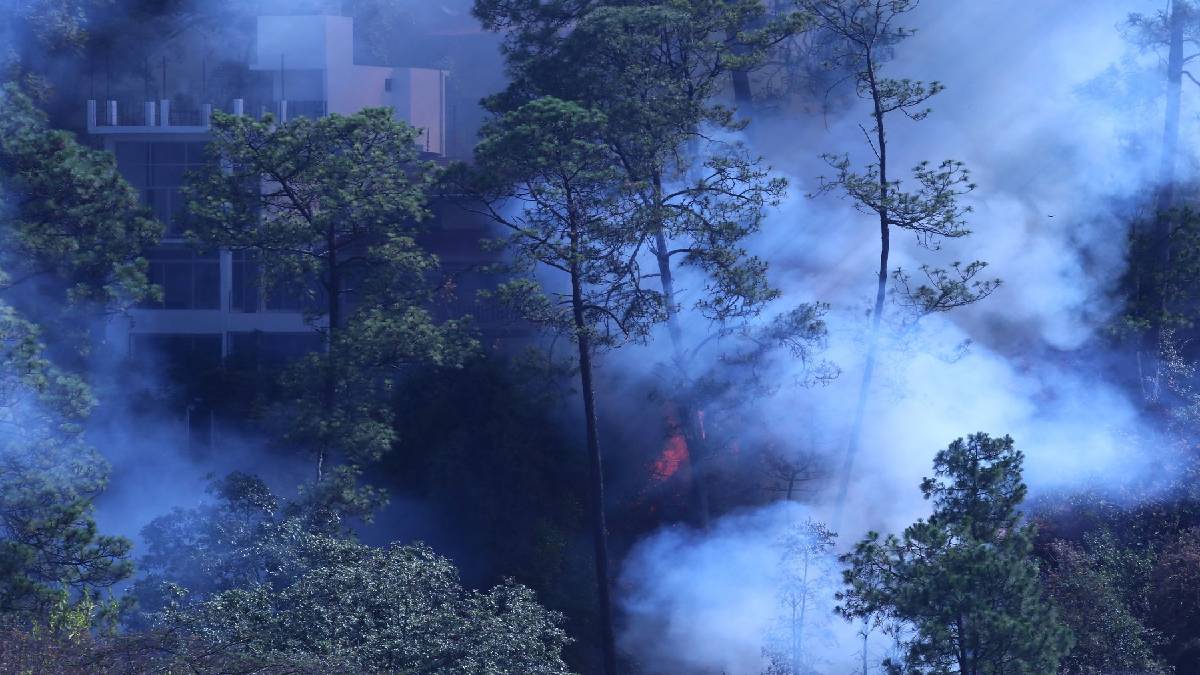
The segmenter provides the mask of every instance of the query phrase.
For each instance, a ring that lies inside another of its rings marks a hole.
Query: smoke
[[[832,616],[836,561],[830,553],[816,553],[805,571],[789,555],[796,547],[812,544],[807,532],[797,532],[796,526],[805,523],[806,509],[794,503],[780,502],[765,508],[727,515],[704,534],[688,527],[667,528],[639,543],[626,558],[618,587],[624,599],[626,626],[619,647],[636,656],[638,671],[650,674],[687,673],[756,673],[765,671],[790,641],[795,627],[800,646],[799,662],[834,673],[851,664],[856,646],[853,628]],[[790,601],[807,593],[802,619]]]
[[[447,63],[441,51],[473,57],[480,48],[466,35],[456,44],[444,39],[469,20],[470,0],[449,0],[434,3],[363,0],[204,0],[149,5],[131,0],[119,0],[90,7],[86,15],[87,41],[84,52],[64,57],[50,69],[59,100],[47,103],[55,126],[80,128],[86,99],[112,99],[138,107],[143,100],[176,99],[177,109],[208,103],[227,110],[233,98],[254,96],[256,82],[246,66],[254,58],[255,20],[258,15],[342,14],[366,19],[356,21],[356,58],[365,63],[377,57],[369,48],[374,40],[395,45],[384,60],[394,65],[450,68],[452,77],[458,75],[458,64]],[[111,486],[99,501],[97,517],[103,530],[137,539],[142,527],[154,517],[205,501],[210,480],[236,470],[261,475],[278,494],[288,495],[313,476],[308,460],[271,446],[270,440],[234,423],[208,422],[212,400],[189,412],[183,382],[173,381],[166,363],[144,353],[126,359],[124,344],[98,350],[88,376],[98,390],[101,407],[88,424],[88,438],[111,462]],[[489,69],[470,61],[463,64],[464,77],[475,83],[470,102],[452,113],[470,123],[479,95],[500,88],[494,36],[487,35],[483,46],[494,49]],[[415,533],[435,542],[428,507],[405,501],[405,514],[394,504],[385,518],[396,525],[391,532],[406,538]],[[204,417],[191,428],[211,427],[211,438],[189,438],[188,414]],[[83,137],[80,142],[100,143],[99,137]],[[103,334],[106,327],[100,325],[92,333]]]
[[[871,393],[839,542],[843,551],[869,529],[895,532],[929,511],[916,486],[930,471],[933,454],[954,439],[976,431],[1012,435],[1026,456],[1025,477],[1035,498],[1087,489],[1114,494],[1123,487],[1153,483],[1171,457],[1157,430],[1145,423],[1122,375],[1135,370],[1132,355],[1111,351],[1100,338],[1123,311],[1115,290],[1125,270],[1129,222],[1143,209],[1158,168],[1162,101],[1142,97],[1158,90],[1157,56],[1130,48],[1117,30],[1129,12],[1155,13],[1162,2],[1122,2],[956,3],[930,0],[906,19],[919,33],[900,44],[885,70],[890,77],[941,81],[948,89],[930,102],[935,112],[923,122],[894,119],[889,130],[893,169],[903,173],[920,160],[962,159],[980,187],[967,198],[971,236],[930,253],[903,233],[894,233],[892,265],[914,273],[923,262],[946,268],[954,261],[986,260],[986,276],[1004,280],[998,292],[973,306],[926,318],[886,345]],[[842,377],[827,386],[798,389],[796,367],[775,370],[779,394],[755,404],[757,417],[771,421],[771,434],[818,453],[840,468],[861,377],[869,305],[878,258],[877,224],[832,194],[809,199],[827,169],[819,154],[848,152],[859,166],[870,157],[860,126],[870,122],[862,105],[824,117],[794,111],[761,116],[747,130],[746,140],[793,181],[793,195],[769,220],[751,248],[771,262],[774,282],[784,291],[783,305],[818,300],[831,303],[828,357],[842,369]],[[709,534],[663,530],[638,544],[625,562],[620,590],[627,618],[622,645],[650,672],[764,672],[761,656],[772,615],[771,550],[784,528],[808,516],[829,522],[836,485],[828,485],[804,510],[778,505],[721,519]],[[850,637],[833,652],[848,657],[861,647]],[[1195,116],[1184,121],[1184,139],[1197,138]],[[844,621],[830,617],[831,633],[850,632]],[[634,369],[647,358],[643,354],[621,362]],[[888,315],[899,319],[904,309],[889,303]]]
[[[1012,434],[1028,457],[1026,478],[1035,492],[1098,484],[1142,475],[1147,458],[1123,451],[1136,439],[1153,437],[1152,430],[1140,427],[1135,404],[1109,373],[1119,356],[1104,353],[1095,339],[1123,309],[1113,294],[1124,270],[1128,224],[1156,169],[1160,116],[1131,105],[1116,106],[1085,89],[1131,50],[1116,30],[1129,10],[1156,11],[1155,3],[1091,3],[1077,11],[1060,2],[1018,8],[1004,3],[928,3],[908,18],[919,33],[899,46],[887,74],[943,82],[948,90],[931,101],[935,112],[923,122],[893,120],[889,149],[901,171],[921,160],[964,160],[979,188],[966,199],[972,236],[948,242],[935,254],[917,247],[912,237],[898,232],[892,265],[913,272],[925,261],[944,268],[954,261],[987,260],[986,274],[1005,282],[993,296],[968,307],[927,318],[887,353],[870,405],[856,492],[870,503],[911,494],[934,452],[954,438],[977,430]],[[794,405],[817,399],[837,414],[824,418],[841,427],[856,393],[862,357],[862,312],[871,289],[879,242],[868,219],[831,195],[812,200],[798,198],[764,234],[762,243],[785,250],[779,281],[787,293],[815,296],[834,305],[832,355],[847,375],[827,390],[800,393]],[[796,177],[799,190],[811,191],[819,168],[811,158],[821,152],[850,150],[860,161],[865,153],[859,123],[866,119],[860,108],[806,134],[800,146],[767,158]],[[861,526],[895,528],[925,510],[912,497],[913,510],[888,507],[893,519],[861,522]],[[773,134],[785,120],[764,123],[759,135]],[[886,311],[897,318],[904,310],[892,304]]]
[[[927,319],[885,352],[873,390],[839,546],[850,546],[866,529],[896,530],[928,511],[916,488],[937,449],[970,432],[1011,433],[1027,456],[1026,476],[1035,496],[1143,479],[1164,459],[1147,451],[1156,430],[1145,428],[1133,400],[1111,373],[1129,357],[1100,350],[1096,337],[1121,310],[1113,291],[1124,270],[1128,222],[1155,173],[1160,116],[1155,105],[1133,97],[1156,90],[1155,56],[1132,53],[1116,30],[1127,12],[1161,10],[1158,0],[1024,2],[926,0],[908,23],[920,32],[899,45],[889,75],[944,82],[948,90],[931,102],[936,112],[922,123],[897,120],[891,129],[894,166],[904,169],[919,160],[961,159],[971,168],[979,189],[970,197],[972,236],[932,255],[898,234],[892,264],[912,271],[923,262],[985,259],[1004,284],[996,294],[975,306]],[[870,219],[834,197],[806,198],[826,168],[818,158],[823,152],[849,152],[860,164],[868,156],[858,124],[867,122],[865,109],[857,107],[826,117],[791,111],[754,120],[744,139],[794,182],[790,200],[773,214],[752,248],[771,262],[773,279],[785,294],[780,306],[820,300],[831,303],[829,359],[842,368],[843,376],[828,386],[801,388],[799,367],[775,360],[771,374],[779,394],[756,403],[755,418],[771,421],[769,434],[840,464],[859,381],[878,241]],[[648,672],[760,672],[779,610],[779,542],[785,530],[808,517],[829,520],[831,495],[820,493],[804,508],[785,503],[726,516],[706,534],[681,528],[663,530],[637,544],[623,563],[619,591],[626,620],[621,646]],[[207,474],[241,467],[294,486],[302,469],[269,457],[256,442],[225,436],[212,459],[191,458],[183,450],[177,420],[134,418],[117,403],[88,432],[113,463],[114,488],[101,504],[102,529],[131,534],[156,514],[200,500]],[[134,99],[164,95],[220,85],[219,60],[240,60],[249,49],[245,24],[232,24],[224,31],[202,24],[199,31],[168,41],[146,40],[128,59],[98,60],[105,52],[97,47],[87,70],[77,68],[70,96]],[[451,15],[440,38],[420,42],[398,41],[388,59],[399,65],[446,67],[462,73],[460,121],[479,116],[473,101],[498,87],[499,62],[493,41],[476,50],[442,51],[462,27],[456,17],[469,2],[411,4],[422,21]],[[840,666],[858,647],[851,627],[830,614],[832,586],[822,604],[825,666]],[[621,378],[665,361],[665,336],[644,350],[623,350],[609,359]],[[83,100],[70,100],[56,119],[78,126]],[[1186,118],[1184,148],[1197,135],[1196,119]],[[757,429],[746,429],[743,448],[755,448]],[[1113,64],[1132,75],[1114,78]],[[683,275],[679,286],[698,288]]]

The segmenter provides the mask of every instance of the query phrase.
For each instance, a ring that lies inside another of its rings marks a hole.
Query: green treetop
[[[0,293],[31,313],[40,323],[47,324],[58,318],[44,307],[26,307],[20,295],[31,286],[54,289],[65,302],[94,312],[128,307],[152,293],[141,253],[160,238],[162,230],[140,203],[136,191],[119,175],[112,155],[78,144],[70,133],[49,129],[45,116],[12,84],[0,87],[0,181],[4,188],[4,203],[0,207],[0,270]]]
[[[497,223],[509,230],[506,242],[524,276],[501,286],[499,296],[529,319],[570,336],[576,344],[589,464],[589,503],[594,543],[601,643],[606,674],[616,673],[616,654],[611,602],[603,471],[593,379],[593,359],[597,350],[644,338],[653,322],[661,318],[661,298],[657,292],[643,287],[639,256],[646,239],[644,231],[628,223],[631,194],[619,161],[602,137],[607,120],[603,113],[548,96],[534,100],[486,125],[476,152],[476,170],[469,189],[481,199]],[[543,285],[532,274],[547,271],[553,278]]]
[[[37,327],[19,317],[11,307],[0,303],[0,432],[0,614],[43,625],[57,622],[67,607],[90,607],[91,597],[130,575],[131,567],[125,557],[129,549],[128,540],[99,534],[93,516],[93,501],[107,484],[107,463],[82,439],[83,423],[95,403],[88,387],[81,380],[55,368],[46,358]]]
[[[335,525],[339,516],[307,498],[288,502],[275,497],[259,479],[235,474],[216,485],[217,501],[189,511],[180,510],[155,520],[147,530],[149,576],[138,585],[141,596],[152,601],[148,618],[154,628],[144,640],[159,657],[159,668],[201,672],[375,673],[380,672],[498,673],[566,674],[560,651],[569,642],[557,615],[540,606],[531,590],[509,582],[485,591],[465,591],[451,562],[422,545],[375,548],[359,543]]]
[[[848,588],[839,595],[841,613],[847,617],[882,621],[901,644],[901,659],[884,661],[889,672],[979,675],[1053,675],[1071,644],[1070,632],[1059,622],[1055,611],[1042,597],[1036,563],[1032,557],[1033,527],[1023,523],[1018,507],[1027,493],[1021,478],[1022,456],[1009,437],[993,438],[981,433],[957,440],[934,459],[934,475],[921,483],[922,494],[933,503],[933,515],[908,526],[900,537],[872,532],[842,559],[848,566],[843,575]]]
[[[188,185],[192,237],[202,246],[246,251],[261,263],[268,294],[286,288],[306,295],[315,320],[323,322],[328,351],[302,361],[286,378],[295,407],[286,412],[295,423],[289,438],[314,452],[319,477],[325,473],[325,459],[335,451],[355,465],[375,459],[395,441],[386,399],[397,368],[413,362],[453,364],[473,345],[454,322],[438,326],[422,306],[431,299],[430,277],[438,262],[415,242],[418,224],[426,215],[426,190],[434,176],[434,166],[421,160],[416,142],[418,130],[393,118],[391,110],[378,108],[348,116],[332,115],[315,120],[301,118],[284,124],[216,113],[209,151],[215,161]]]

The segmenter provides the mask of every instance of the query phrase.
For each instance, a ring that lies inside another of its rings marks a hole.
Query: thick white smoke
[[[1117,30],[1129,12],[1154,13],[1166,5],[1158,1],[1025,2],[927,0],[905,22],[920,32],[898,46],[887,75],[943,82],[948,89],[931,102],[935,112],[922,123],[896,119],[890,129],[894,168],[904,172],[919,160],[959,159],[967,164],[980,188],[968,198],[972,236],[930,254],[903,233],[895,234],[892,265],[914,272],[922,262],[989,261],[988,276],[1003,279],[1001,290],[977,305],[927,319],[897,348],[888,350],[876,377],[839,542],[843,551],[869,529],[896,531],[929,510],[917,488],[936,451],[969,432],[1011,434],[1026,455],[1026,479],[1035,497],[1076,489],[1101,489],[1153,476],[1165,458],[1145,452],[1155,431],[1140,422],[1137,403],[1114,379],[1095,338],[1122,309],[1113,294],[1125,267],[1129,218],[1144,201],[1158,168],[1161,101],[1129,98],[1111,68],[1147,77],[1137,92],[1156,91],[1157,56],[1133,50]],[[818,450],[840,467],[862,370],[865,322],[878,258],[877,225],[834,196],[807,199],[823,169],[821,152],[848,152],[861,163],[869,153],[858,125],[870,123],[862,108],[829,118],[773,117],[754,120],[747,139],[795,181],[795,196],[768,221],[753,248],[769,262],[788,303],[817,300],[831,302],[829,356],[844,372],[831,386],[805,390],[787,387],[761,405],[786,438],[820,438]],[[709,536],[666,530],[640,543],[623,566],[623,606],[629,618],[623,645],[652,672],[758,673],[771,615],[768,552],[784,527],[806,517],[831,518],[832,488],[803,512],[776,507],[719,521]],[[843,623],[841,641],[831,652],[850,660],[861,647]],[[1190,91],[1185,100],[1185,138],[1196,138],[1197,126]],[[669,627],[651,637],[649,626]],[[779,372],[781,385],[793,374]]]
[[[787,653],[794,635],[803,655],[799,661],[822,672],[849,664],[860,645],[851,626],[832,616],[837,564],[832,554],[815,554],[804,568],[788,551],[806,543],[806,510],[795,503],[781,502],[762,509],[726,516],[705,534],[684,526],[666,530],[636,546],[625,562],[622,585],[627,623],[620,645],[625,652],[636,655],[639,672],[658,675],[682,673],[757,673],[770,666],[772,656]],[[789,601],[807,591],[802,616]]]

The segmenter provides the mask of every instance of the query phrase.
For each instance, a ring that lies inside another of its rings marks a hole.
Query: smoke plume
[[[1119,28],[1129,12],[1155,13],[1162,3],[1105,1],[1081,4],[1057,1],[1032,3],[926,1],[905,23],[918,33],[900,44],[885,68],[888,77],[942,81],[947,90],[930,102],[935,112],[921,123],[898,117],[889,127],[893,171],[950,158],[965,162],[979,188],[967,198],[973,235],[930,253],[902,233],[894,234],[892,266],[917,274],[922,262],[944,267],[955,261],[986,260],[986,276],[1004,280],[998,292],[976,305],[925,318],[886,348],[872,393],[838,544],[843,551],[869,529],[895,532],[929,511],[917,488],[934,455],[952,440],[976,431],[1012,435],[1026,456],[1025,476],[1034,497],[1150,483],[1169,457],[1117,374],[1131,371],[1130,356],[1105,348],[1104,334],[1123,310],[1115,291],[1125,269],[1130,221],[1145,209],[1158,165],[1162,102],[1145,94],[1160,91],[1156,54],[1139,52],[1123,40]],[[809,199],[826,167],[819,154],[847,152],[861,166],[870,154],[859,125],[870,125],[866,109],[859,105],[827,114],[773,113],[754,118],[745,139],[793,181],[793,196],[770,219],[754,243],[755,252],[768,258],[785,304],[818,300],[831,303],[829,357],[843,374],[829,386],[798,388],[793,371],[778,369],[778,394],[757,404],[773,435],[793,439],[840,468],[860,380],[879,243],[877,224],[832,194]],[[722,518],[707,534],[666,529],[640,542],[626,562],[621,586],[628,622],[623,644],[650,672],[759,673],[772,615],[771,545],[785,528],[806,517],[832,518],[832,489],[801,509],[777,506]],[[841,638],[833,652],[848,660],[863,648],[843,621],[830,617]],[[1184,139],[1198,134],[1194,116],[1184,124]],[[890,303],[886,311],[898,319],[903,309]]]

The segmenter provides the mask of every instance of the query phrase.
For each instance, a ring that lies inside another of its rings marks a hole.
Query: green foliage
[[[461,366],[463,359],[477,349],[477,343],[463,325],[454,321],[436,326],[426,310],[418,307],[385,307],[361,308],[347,326],[336,334],[328,353],[309,355],[288,367],[281,378],[283,401],[274,410],[289,442],[301,447],[334,451],[353,466],[364,466],[378,460],[400,441],[394,431],[391,401],[398,383],[406,376],[409,366],[434,365],[452,368]],[[332,381],[332,398],[327,398],[326,386]]]
[[[612,158],[613,174],[608,180],[623,180],[621,227],[627,229],[647,267],[633,283],[656,287],[671,343],[671,360],[663,365],[664,391],[679,407],[693,464],[704,464],[706,452],[699,416],[732,404],[739,381],[747,371],[764,365],[774,349],[817,346],[824,334],[803,332],[815,323],[778,321],[766,328],[754,325],[758,317],[780,294],[766,279],[767,263],[746,250],[745,241],[760,230],[768,209],[781,203],[788,184],[731,135],[746,124],[721,100],[730,76],[759,66],[772,46],[804,25],[803,15],[796,12],[770,14],[761,0],[638,2],[568,2],[537,3],[478,0],[474,10],[488,28],[506,33],[505,48],[512,84],[485,104],[496,113],[511,111],[541,96],[571,101],[604,117],[589,133]],[[742,367],[752,355],[759,361],[732,374],[722,366],[736,359]],[[552,306],[526,307],[526,313],[543,317]],[[821,305],[803,305],[796,311],[821,313]],[[701,483],[695,483],[698,505],[706,500]],[[738,353],[728,361],[712,355]],[[508,296],[525,295],[515,287]],[[677,292],[687,282],[690,293]]]
[[[730,111],[715,101],[731,69],[749,68],[764,57],[763,46],[798,27],[794,16],[768,21],[761,1],[738,0],[725,2],[605,3],[476,3],[476,12],[492,29],[508,29],[508,60],[515,81],[506,92],[489,101],[494,111],[510,110],[535,96],[554,96],[603,113],[606,119],[597,139],[610,147],[633,190],[638,193],[639,227],[663,236],[648,245],[667,266],[674,258],[702,273],[708,285],[695,301],[695,308],[707,318],[724,321],[752,316],[778,294],[765,281],[765,264],[742,249],[741,242],[760,228],[765,208],[778,204],[787,182],[775,176],[739,143],[716,139],[704,129],[737,126]],[[677,302],[667,276],[663,283],[668,313]]]
[[[121,177],[110,154],[80,145],[70,133],[49,129],[44,115],[11,83],[0,88],[0,179],[6,202],[0,214],[0,268],[4,270],[0,291],[11,297],[19,290],[40,282],[61,291],[72,304],[104,309],[129,307],[152,293],[141,251],[159,240],[163,226],[149,218],[134,189]],[[61,319],[42,307],[39,320]]]
[[[1167,672],[1154,654],[1162,637],[1138,618],[1146,615],[1152,558],[1132,550],[1121,548],[1109,534],[1086,536],[1083,547],[1059,540],[1050,545],[1050,563],[1045,572],[1045,583],[1048,594],[1074,637],[1074,646],[1062,661],[1061,672],[1070,675],[1150,674]]]
[[[933,502],[933,515],[906,528],[901,537],[872,532],[844,557],[846,590],[839,594],[841,613],[850,619],[883,620],[901,644],[903,660],[884,662],[893,672],[988,674],[1011,673],[1051,675],[1072,643],[1069,631],[1059,622],[1055,610],[1042,599],[1036,562],[1032,559],[1032,526],[1023,524],[1018,509],[1027,492],[1020,475],[1023,458],[1010,437],[992,438],[982,433],[955,441],[934,459],[934,475],[921,483],[922,494]]]
[[[1168,656],[1180,673],[1191,673],[1200,661],[1200,528],[1194,527],[1181,532],[1177,540],[1163,550],[1159,556],[1153,572],[1153,590],[1151,596],[1153,621],[1169,639]]]
[[[169,514],[156,518],[143,528],[144,552],[139,560],[140,576],[132,589],[140,612],[151,613],[162,610],[169,600],[163,592],[167,583],[174,583],[189,589],[195,596],[202,597],[254,583],[261,579],[261,569],[267,565],[259,548],[260,544],[270,539],[278,525],[281,502],[259,478],[235,473],[213,483],[208,490],[215,499],[195,509],[175,509]]]
[[[153,664],[136,650],[126,649],[119,641],[107,636],[97,636],[86,631],[73,635],[20,625],[4,620],[0,625],[0,672],[15,675],[92,675],[96,673],[115,675],[138,675],[151,671]]]
[[[901,17],[916,8],[917,3],[909,0],[878,2],[871,0],[802,0],[799,4],[814,17],[819,28],[837,39],[830,63],[852,74],[859,96],[871,105],[872,126],[863,131],[874,160],[857,170],[847,154],[827,154],[823,157],[833,170],[833,176],[821,177],[819,193],[837,192],[846,196],[858,211],[878,217],[886,266],[892,227],[914,234],[919,245],[937,251],[943,238],[961,238],[970,234],[964,221],[972,208],[961,205],[961,198],[975,189],[968,170],[959,161],[945,160],[935,165],[924,161],[912,168],[912,187],[894,176],[894,168],[888,165],[889,147],[887,120],[896,112],[915,122],[924,119],[931,111],[925,104],[944,89],[940,83],[885,77],[881,66],[891,56],[893,46],[913,33],[897,23]],[[901,304],[912,310],[911,322],[929,313],[945,311],[983,299],[997,288],[1000,280],[980,280],[976,278],[987,264],[977,260],[964,266],[956,261],[950,270],[923,265],[924,283],[914,285],[902,270],[880,269],[876,314],[881,314],[884,291],[889,275],[895,276]]]
[[[425,217],[426,190],[434,177],[434,166],[421,160],[415,141],[419,132],[408,124],[395,121],[388,109],[369,109],[350,116],[333,115],[316,120],[301,118],[285,124],[217,114],[209,152],[214,162],[187,187],[192,221],[191,236],[199,245],[251,251],[263,265],[268,288],[304,289],[315,317],[326,321],[327,351],[311,355],[291,367],[283,378],[284,402],[276,411],[288,421],[287,441],[315,454],[318,476],[325,476],[325,459],[334,452],[350,463],[342,477],[384,454],[395,443],[388,400],[402,368],[417,363],[456,365],[476,344],[458,321],[437,325],[421,306],[431,300],[430,278],[438,261],[414,242],[417,223]],[[362,506],[377,501],[374,495],[363,494]]]
[[[979,274],[988,266],[984,261],[974,261],[964,266],[961,262],[955,261],[948,270],[921,264],[919,270],[925,278],[925,282],[913,282],[907,273],[898,267],[892,274],[899,303],[910,310],[910,315],[915,319],[937,312],[944,312],[971,304],[985,298],[997,289],[1001,282],[997,279],[978,279]]]
[[[629,192],[617,158],[602,140],[606,116],[567,101],[548,97],[537,99],[487,124],[476,150],[477,172],[473,189],[488,204],[494,218],[511,232],[505,241],[515,256],[518,269],[532,272],[538,264],[568,275],[570,289],[536,291],[527,279],[503,284],[497,295],[528,318],[578,338],[586,336],[595,346],[644,337],[653,321],[662,314],[659,294],[643,287],[638,255],[646,235],[628,221]]]
[[[584,525],[584,503],[578,489],[586,470],[577,448],[554,418],[562,410],[556,387],[546,384],[544,372],[490,359],[472,360],[461,369],[430,368],[414,372],[399,388],[395,403],[397,432],[405,441],[405,451],[390,456],[380,468],[404,493],[419,497],[442,514],[450,530],[460,534],[486,563],[488,580],[511,577],[536,589],[548,605],[566,611],[576,620],[593,610],[586,581],[586,549],[575,535]],[[575,629],[574,633],[586,641],[586,633]]]
[[[259,480],[235,475],[216,485],[218,503],[158,519],[147,532],[151,555],[146,562],[150,577],[139,585],[159,602],[151,616],[168,662],[206,671],[239,668],[269,668],[287,664],[302,673],[324,668],[337,672],[566,673],[559,654],[568,641],[556,615],[542,608],[530,590],[509,582],[485,592],[463,590],[453,565],[422,545],[375,548],[354,542],[338,525],[339,516],[309,501],[285,502],[273,496]]]
[[[546,3],[529,0],[476,0],[473,11],[487,29],[504,33],[506,58],[515,83],[512,92],[537,90],[550,95],[555,81],[572,88],[579,86],[584,77],[552,66],[562,64],[556,53],[575,50],[586,43],[632,48],[624,57],[614,48],[590,54],[605,59],[618,59],[635,66],[623,74],[631,84],[636,73],[649,74],[655,69],[674,68],[678,83],[690,79],[701,85],[693,102],[706,105],[732,70],[751,70],[768,57],[767,48],[804,27],[807,17],[794,11],[770,12],[762,0],[676,0],[660,1],[554,0]],[[577,65],[588,67],[587,59],[571,58]],[[654,114],[647,110],[640,110],[639,115]],[[598,87],[608,87],[606,83],[593,83]],[[655,36],[648,44],[643,38]]]
[[[7,623],[72,639],[112,616],[119,606],[98,596],[131,573],[126,539],[99,534],[93,515],[93,501],[107,486],[107,462],[83,439],[83,427],[96,402],[87,383],[53,364],[44,341],[43,323],[60,344],[86,352],[88,320],[109,309],[121,309],[151,293],[140,251],[158,238],[162,227],[148,218],[135,193],[117,172],[111,155],[79,145],[70,134],[50,129],[44,116],[14,84],[0,86],[0,184],[3,190],[0,218],[0,377],[0,612]],[[54,3],[32,3],[27,10],[50,21]]]
[[[378,273],[395,275],[394,265],[417,266],[428,264],[404,238],[412,234],[414,223],[425,217],[425,190],[432,177],[432,166],[419,161],[416,128],[393,119],[390,109],[369,109],[350,116],[333,115],[315,120],[300,118],[284,124],[214,113],[213,138],[207,147],[212,161],[187,187],[193,240],[202,245],[252,251],[260,257],[270,286],[286,285],[308,289],[313,278],[319,283],[327,307],[323,310],[337,325],[347,282]]]
[[[576,344],[589,462],[589,504],[592,521],[604,670],[609,675],[616,673],[616,650],[610,596],[603,474],[593,380],[593,356],[598,349],[618,346],[627,341],[644,339],[664,310],[660,295],[643,287],[638,255],[646,240],[646,233],[629,221],[630,192],[618,158],[601,138],[607,119],[602,113],[552,97],[542,96],[486,124],[476,151],[476,173],[464,171],[461,181],[498,223],[509,231],[506,244],[523,276],[500,286],[497,296],[529,319],[570,336]],[[535,281],[533,274],[550,270],[555,275],[554,281]]]
[[[128,540],[99,534],[93,516],[93,499],[106,487],[108,465],[82,438],[82,424],[95,402],[84,382],[55,368],[45,357],[36,326],[20,318],[11,307],[0,305],[0,421],[4,429],[0,437],[0,613],[29,622],[54,625],[74,631],[82,612],[91,618],[103,608],[93,603],[92,592],[106,589],[130,575],[132,567],[125,557],[129,549]]]
[[[1200,291],[1196,281],[1200,273],[1200,215],[1188,206],[1161,215],[1172,223],[1167,246],[1170,252],[1169,265],[1162,266],[1154,258],[1161,242],[1157,241],[1151,222],[1136,221],[1131,224],[1129,243],[1129,267],[1122,282],[1126,290],[1125,313],[1115,323],[1113,330],[1117,338],[1125,338],[1143,333],[1152,325],[1159,324],[1163,333],[1160,356],[1167,371],[1161,378],[1175,381],[1160,383],[1161,395],[1170,406],[1188,405],[1187,395],[1171,389],[1181,386],[1190,386],[1191,376],[1185,372],[1190,366],[1179,359],[1177,343],[1181,335],[1190,335],[1196,326],[1200,308],[1196,300]],[[1154,285],[1154,293],[1144,286]],[[1160,297],[1162,302],[1158,305],[1154,298]]]
[[[863,173],[854,173],[847,157],[825,156],[836,174],[833,178],[822,178],[822,191],[837,189],[844,191],[856,208],[865,213],[884,214],[889,225],[914,232],[922,244],[935,249],[940,238],[958,238],[970,234],[963,219],[971,208],[960,206],[959,199],[977,186],[969,182],[969,174],[961,163],[947,160],[934,169],[925,161],[912,170],[918,186],[913,192],[903,192],[900,181],[893,180],[881,185],[880,164],[870,164]]]
[[[32,62],[41,60],[46,55],[59,56],[79,51],[88,38],[87,25],[90,15],[112,0],[20,0],[0,3],[0,82],[19,82],[40,98],[47,92],[48,84],[46,77],[31,70]]]

